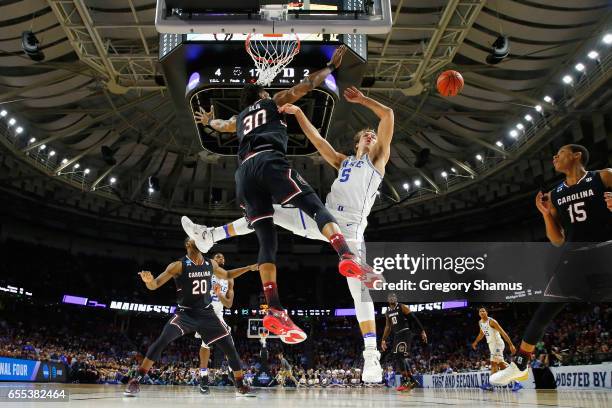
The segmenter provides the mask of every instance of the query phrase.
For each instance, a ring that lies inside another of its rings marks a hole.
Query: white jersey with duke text
[[[480,328],[484,334],[486,338],[488,345],[490,353],[490,360],[493,362],[502,362],[504,359],[504,351],[505,345],[499,331],[491,327],[490,322],[491,318],[488,318],[485,322],[479,321]]]
[[[481,319],[479,322],[479,325],[486,338],[487,343],[491,344],[492,343],[502,343],[503,345],[503,340],[498,330],[491,327],[490,322],[491,318],[487,318],[487,319],[484,323]]]
[[[223,312],[224,308],[223,304],[220,301],[218,296],[211,289],[212,297],[212,304],[214,309],[218,316],[222,319]],[[212,287],[214,288],[215,284],[219,284],[221,288],[221,292],[224,296],[227,293],[229,285],[227,280],[221,279],[213,275],[212,278]]]
[[[383,178],[379,171],[374,167],[367,154],[358,159],[354,156],[347,157],[342,163],[339,169],[337,177],[331,186],[331,190],[326,199],[326,207],[329,209],[341,214],[343,219],[352,221],[356,223],[364,230],[367,224],[367,218],[375,202],[378,190]]]

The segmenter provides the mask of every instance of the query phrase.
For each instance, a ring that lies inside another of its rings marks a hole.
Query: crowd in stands
[[[17,307],[0,322],[0,356],[64,362],[69,369],[71,381],[86,383],[118,383],[125,382],[163,327],[163,317],[131,314],[119,315],[115,312],[58,305],[42,309],[34,303]],[[267,340],[268,360],[260,359],[261,345],[259,341],[246,338],[245,320],[231,321],[236,345],[243,361],[247,380],[256,386],[293,385],[291,380],[278,377],[279,361],[276,355],[281,349],[294,368],[293,373],[302,387],[348,387],[360,385],[361,353],[363,346],[358,330],[350,318],[317,318],[301,322],[313,340],[285,348],[278,340]],[[452,373],[488,369],[488,349],[483,341],[476,352],[469,346],[478,333],[477,314],[472,308],[450,312],[435,311],[424,313],[421,318],[429,337],[427,346],[416,335],[412,343],[410,360],[414,374]],[[537,346],[532,366],[586,364],[610,361],[612,306],[608,304],[574,304],[567,307],[548,329],[544,338]],[[144,381],[151,384],[193,385],[199,382],[198,340],[189,335],[171,343]],[[518,347],[522,329],[535,305],[514,305],[498,305],[491,313],[502,325]],[[213,360],[210,378],[214,385],[231,385],[231,374],[224,359],[215,353],[213,347]],[[393,385],[395,380],[391,353],[384,353],[382,358],[386,385]],[[379,330],[384,329],[384,320],[379,320]]]

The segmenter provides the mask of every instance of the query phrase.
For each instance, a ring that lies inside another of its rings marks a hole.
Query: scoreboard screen
[[[259,70],[251,66],[210,66],[202,69],[198,72],[200,84],[231,84],[242,85],[254,82],[258,79]],[[272,84],[274,85],[290,87],[301,82],[305,78],[312,72],[312,69],[307,67],[299,67],[293,66],[284,68],[275,79]],[[188,84],[188,92],[190,85],[194,85],[191,80]]]

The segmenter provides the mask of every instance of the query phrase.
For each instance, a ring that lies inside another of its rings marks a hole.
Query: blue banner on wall
[[[28,360],[0,357],[0,381],[16,381],[39,382],[63,382],[67,381],[67,372],[65,364],[53,362]]]

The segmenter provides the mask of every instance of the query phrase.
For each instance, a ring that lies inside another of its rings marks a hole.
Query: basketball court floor
[[[113,385],[46,384],[0,383],[0,395],[6,395],[8,389],[64,389],[70,393],[70,402],[50,403],[44,406],[97,407],[117,407],[121,406],[153,408],[175,406],[188,406],[225,407],[307,408],[342,407],[498,407],[506,406],[527,407],[565,407],[569,408],[608,407],[612,406],[612,390],[608,391],[583,390],[579,391],[566,391],[522,390],[518,392],[504,391],[486,392],[474,389],[452,390],[428,389],[416,389],[409,393],[401,393],[385,388],[333,389],[257,389],[257,398],[235,398],[233,387],[213,388],[209,396],[200,395],[196,386],[141,386],[140,396],[133,398],[124,397],[122,393],[125,386]],[[17,402],[6,405],[2,402],[2,406],[19,407],[35,406],[35,402]]]

